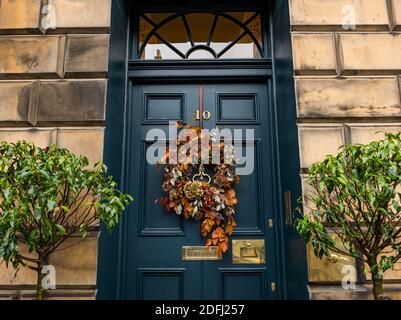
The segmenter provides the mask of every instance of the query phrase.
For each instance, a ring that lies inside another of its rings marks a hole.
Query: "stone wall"
[[[14,141],[25,140],[33,142],[40,146],[56,143],[77,153],[87,155],[92,163],[102,159],[108,62],[108,52],[111,0],[0,0],[0,140]],[[56,266],[57,276],[57,290],[51,292],[55,299],[64,297],[85,298],[94,298],[96,285],[97,241],[98,231],[91,232],[87,240],[53,255],[50,261]],[[19,296],[26,298],[32,297],[32,285],[36,282],[34,273],[22,269],[15,278],[12,269],[7,270],[4,264],[0,264],[0,299]],[[55,22],[56,29],[46,29],[52,23]],[[72,239],[66,248],[73,242],[79,242],[80,239]]]
[[[322,159],[328,154],[335,154],[340,145],[352,143],[365,143],[381,138],[385,131],[401,131],[401,100],[400,96],[401,80],[401,0],[289,0],[291,22],[299,135],[302,179],[311,164]],[[308,254],[308,264],[311,298],[367,298],[366,285],[359,287],[357,291],[352,292],[340,290],[338,285],[325,286],[321,283],[338,283],[342,280],[341,268],[330,266],[328,262],[314,259],[312,254]],[[384,277],[390,282],[398,282],[401,278],[401,273],[389,270]],[[391,284],[391,296],[396,297],[401,287]],[[364,275],[360,270],[359,276],[363,281]],[[304,190],[308,187],[304,183]]]

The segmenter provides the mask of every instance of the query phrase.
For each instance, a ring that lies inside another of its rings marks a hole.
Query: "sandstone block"
[[[40,122],[58,122],[65,121],[69,122],[74,121],[103,121],[105,117],[106,89],[107,80],[75,80],[73,81],[42,81],[40,85],[40,90],[38,104],[37,120]]]
[[[401,0],[392,0],[393,6],[395,29],[396,30],[398,31],[401,30]]]
[[[13,37],[7,36],[0,36],[0,78],[9,77],[27,77],[35,75],[42,76],[62,77],[63,73],[63,68],[64,48],[65,38],[62,36],[17,36]]]
[[[49,260],[49,264],[55,267],[56,275],[56,285],[96,285],[97,255],[97,237],[89,237],[84,240],[80,238],[72,238],[66,241],[64,245],[60,246],[59,251],[52,254]],[[0,285],[31,285],[36,284],[36,272],[26,268],[21,268],[17,275],[11,265],[7,268],[4,262],[0,266]],[[27,255],[34,257],[31,253]]]
[[[71,35],[67,37],[66,56],[66,61],[65,70],[67,75],[71,73],[107,73],[108,63],[109,35]]]
[[[96,285],[97,259],[98,245],[98,241],[97,237],[89,237],[84,240],[80,238],[73,238],[67,241],[64,246],[62,245],[59,251],[52,254],[49,262],[56,267],[57,281],[57,285],[70,285],[74,284],[85,285]]]
[[[352,24],[355,24],[356,29],[365,30],[389,30],[389,21],[386,0],[310,0],[306,1],[302,0],[290,0],[290,19],[294,30],[311,30],[315,29],[334,30],[344,30],[343,25],[347,27]]]
[[[57,129],[53,128],[0,128],[0,141],[15,142],[23,140],[34,143],[36,146],[43,147],[49,146],[51,144],[56,143],[57,133]]]
[[[307,182],[307,178],[309,177],[305,174],[301,174],[302,192],[303,209],[304,214],[309,216],[312,217],[313,215],[313,211],[316,210],[316,206],[314,204],[311,200],[311,197],[313,197],[315,193],[315,191],[312,186],[310,186]]]
[[[347,75],[348,74],[354,75],[361,74],[399,74],[401,70],[401,33],[347,33],[340,33],[340,42],[343,65],[343,74]]]
[[[33,30],[38,30],[39,26],[41,6],[41,0],[2,0],[0,6],[0,33],[16,31],[17,32],[26,29],[26,31]]]
[[[111,0],[49,0],[49,5],[53,6],[55,12],[56,26],[57,29],[72,28],[100,28],[107,29],[110,27],[111,7]]]
[[[307,168],[314,163],[323,160],[328,155],[334,155],[338,153],[338,148],[344,144],[343,127],[344,126],[335,124],[331,125],[309,125],[301,124],[299,127],[299,138],[300,148],[301,168]]]
[[[376,140],[380,140],[384,138],[384,132],[396,133],[401,131],[401,124],[393,123],[387,123],[382,124],[378,123],[379,124],[346,124],[349,129],[350,143],[355,144],[366,144]]]
[[[401,115],[401,106],[397,80],[395,77],[387,78],[382,78],[373,77],[369,78],[348,78],[340,79],[322,78],[310,79],[300,78],[296,79],[296,91],[298,106],[298,113],[299,117],[317,118],[322,117],[393,117]]]
[[[8,82],[0,81],[0,121],[28,121],[28,113],[30,101],[32,93],[32,82],[23,81],[19,82]]]
[[[104,132],[104,128],[97,127],[95,128],[61,128],[59,134],[58,140],[58,144],[62,147],[66,148],[78,155],[84,155],[89,158],[90,164],[94,164],[94,163],[103,159],[103,148]]]
[[[302,34],[294,33],[292,36],[292,41],[294,58],[294,68],[297,74],[336,74],[337,63],[336,62],[334,34],[328,33],[316,33]]]

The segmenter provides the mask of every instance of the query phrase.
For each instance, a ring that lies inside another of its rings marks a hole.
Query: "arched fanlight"
[[[237,58],[263,58],[260,14],[257,12],[240,12],[230,13],[220,12],[206,13],[184,12],[182,13],[172,13],[166,14],[144,13],[140,15],[140,39],[139,44],[138,57],[142,59],[165,59],[160,48],[161,44],[170,51],[168,59],[174,58],[189,59],[199,56],[217,59],[227,56]],[[152,46],[154,47],[153,51],[149,54],[145,51]],[[227,54],[228,51],[231,55]]]

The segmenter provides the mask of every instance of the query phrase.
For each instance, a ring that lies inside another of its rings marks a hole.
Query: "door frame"
[[[291,224],[286,224],[284,192],[291,191],[293,208],[296,204],[295,200],[301,195],[299,168],[298,134],[296,124],[296,115],[295,94],[292,76],[291,38],[289,32],[288,0],[267,1],[269,10],[268,16],[270,41],[272,57],[266,61],[249,61],[235,60],[224,62],[220,61],[213,66],[212,71],[203,69],[205,62],[210,66],[210,61],[185,63],[164,61],[153,69],[147,61],[129,62],[130,53],[130,15],[132,2],[124,0],[112,0],[112,9],[109,67],[109,79],[107,99],[104,159],[109,168],[109,172],[125,192],[127,183],[125,179],[127,170],[125,166],[127,154],[127,103],[128,85],[132,79],[138,79],[152,81],[152,69],[160,75],[172,77],[184,81],[188,78],[191,70],[202,70],[201,79],[220,79],[235,76],[242,80],[267,77],[271,78],[273,115],[275,122],[274,134],[275,138],[275,160],[273,164],[277,177],[274,182],[276,186],[275,202],[277,210],[274,214],[276,221],[276,252],[277,270],[283,270],[277,277],[278,299],[307,299],[306,276],[305,246]],[[111,235],[101,226],[98,256],[97,299],[121,299],[121,284],[123,280],[125,262],[124,229],[124,217],[118,227]],[[210,1],[194,1],[205,4]],[[216,78],[216,69],[220,71]],[[174,71],[174,67],[181,67]]]

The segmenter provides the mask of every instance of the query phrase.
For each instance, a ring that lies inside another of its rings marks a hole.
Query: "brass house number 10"
[[[209,111],[203,111],[202,114],[202,118],[205,120],[209,120],[211,117],[211,112]],[[193,120],[200,120],[201,114],[199,110],[197,110],[195,114],[195,119]]]

